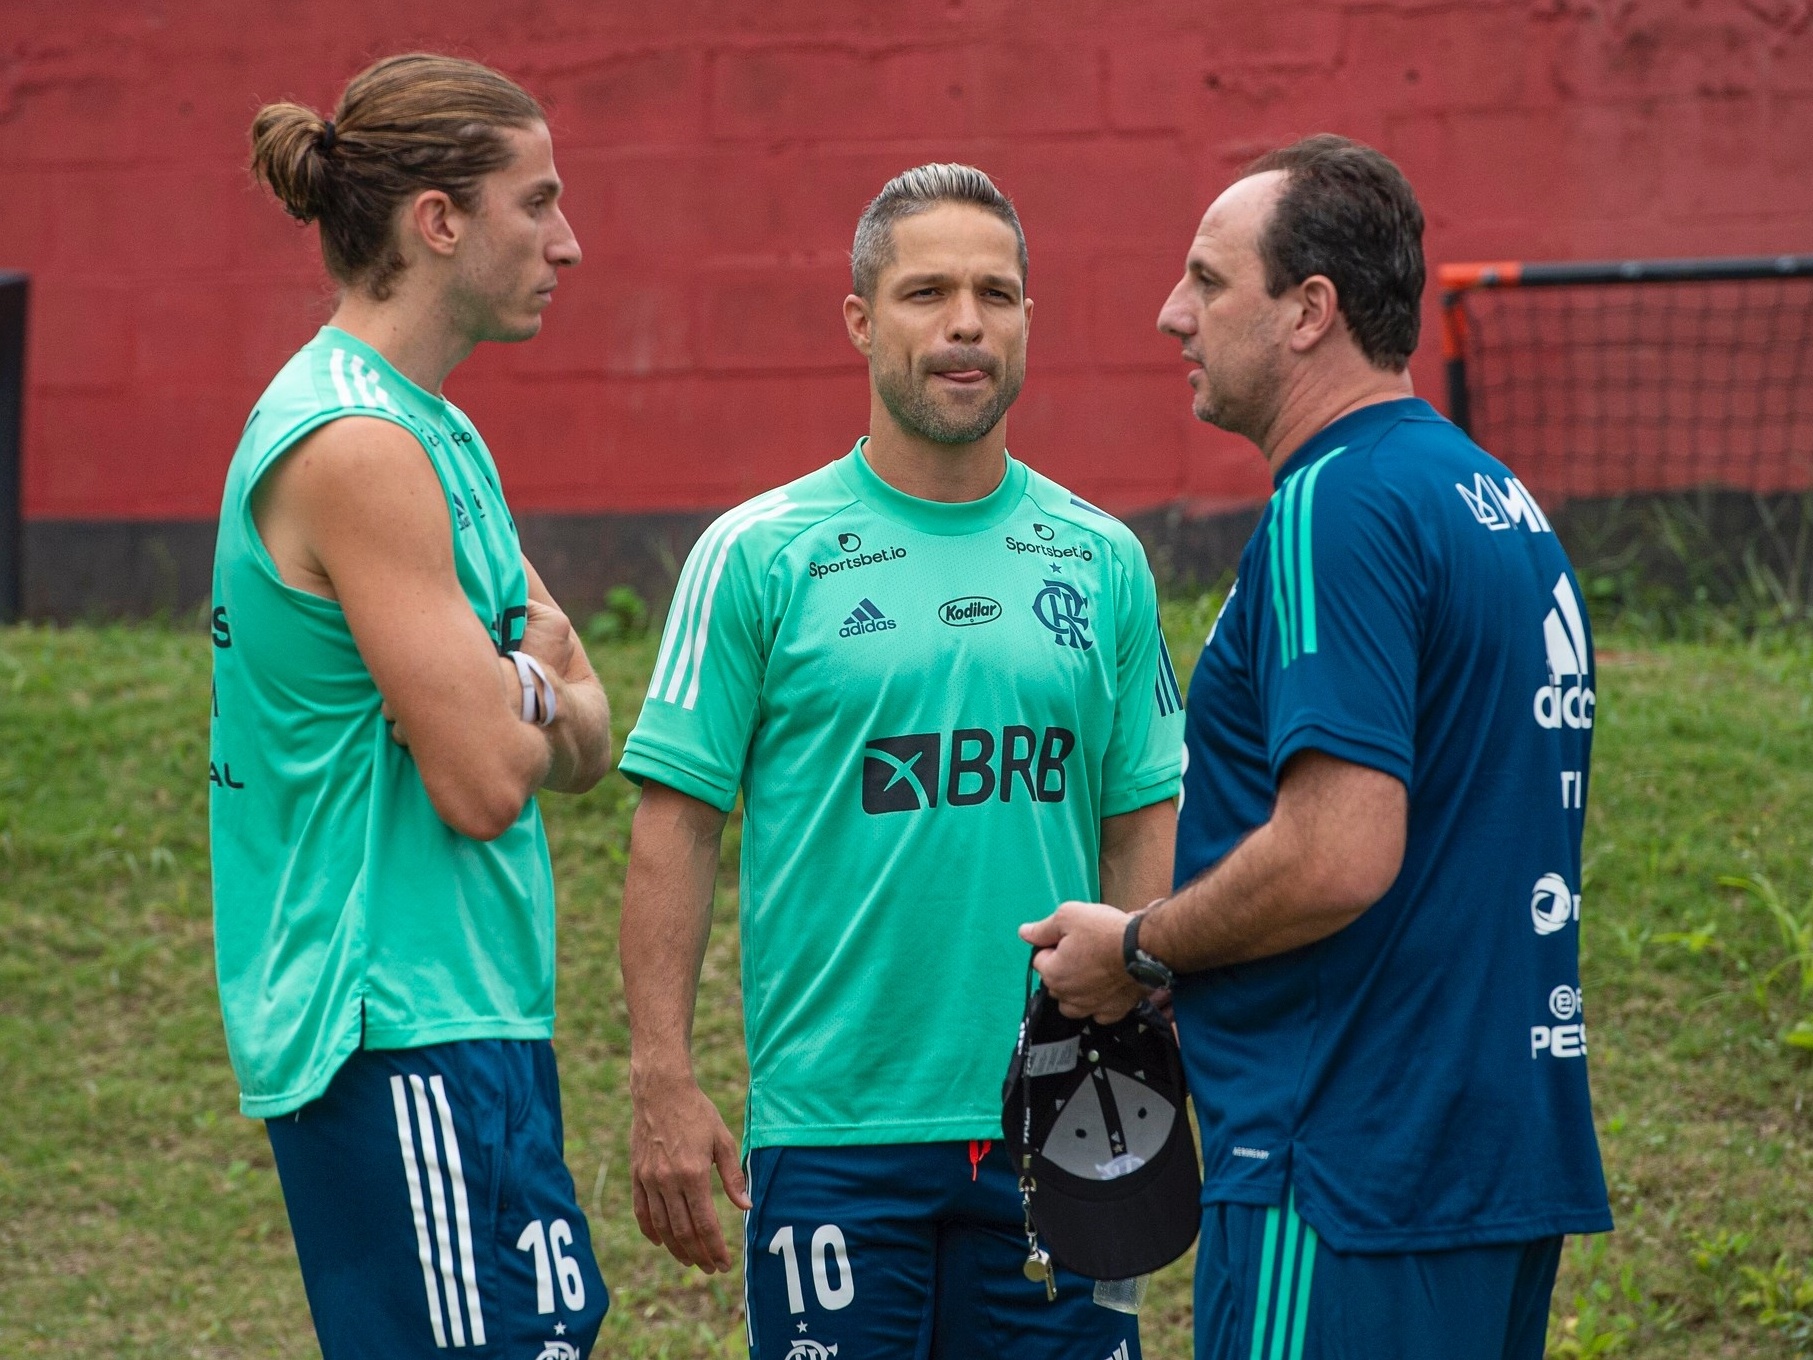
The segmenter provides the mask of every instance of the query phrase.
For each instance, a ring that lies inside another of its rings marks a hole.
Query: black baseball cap
[[[1056,998],[1040,984],[1029,996],[1004,1090],[1004,1135],[1029,1202],[1031,1221],[1050,1256],[1076,1273],[1098,1280],[1120,1280],[1150,1273],[1184,1255],[1196,1238],[1200,1220],[1200,1173],[1188,1115],[1181,1057],[1171,1026],[1147,1001],[1113,1025],[1062,1016]]]

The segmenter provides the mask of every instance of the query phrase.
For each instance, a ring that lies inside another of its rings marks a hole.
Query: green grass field
[[[0,629],[0,1356],[302,1357],[316,1352],[263,1128],[238,1116],[212,986],[205,818],[209,646],[200,628]],[[1813,1053],[1784,1039],[1813,1009],[1813,646],[1789,641],[1716,647],[1603,638],[1583,920],[1585,981],[1598,1116],[1619,1232],[1569,1247],[1557,1299],[1550,1354],[1771,1358],[1813,1354]],[[616,776],[584,799],[546,798],[561,903],[559,1044],[573,1170],[615,1298],[599,1353],[615,1358],[741,1355],[738,1281],[683,1271],[640,1240],[628,1207],[625,1020],[615,962],[616,922],[633,790]],[[742,1082],[732,832],[697,1032],[704,1077],[735,1127]],[[1187,1261],[1161,1275],[1145,1323],[1147,1355],[1168,1360],[1188,1356]],[[624,733],[633,720],[654,648],[646,639],[593,649]],[[1180,674],[1192,662],[1212,612],[1208,601],[1166,607]],[[1730,876],[1764,877],[1778,892],[1778,915],[1752,890],[1720,885]]]

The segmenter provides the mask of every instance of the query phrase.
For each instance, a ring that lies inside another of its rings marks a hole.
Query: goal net
[[[1725,593],[1750,587],[1796,605],[1809,599],[1813,573],[1813,255],[1589,263],[1448,264],[1439,268],[1450,415],[1485,448],[1509,465],[1545,509],[1573,530],[1570,549],[1653,564],[1658,550],[1671,557],[1677,584],[1716,578]]]

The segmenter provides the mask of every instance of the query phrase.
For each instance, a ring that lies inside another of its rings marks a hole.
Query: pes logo
[[[862,807],[870,815],[938,808],[941,794],[946,807],[976,806],[996,798],[1011,803],[1017,784],[1031,802],[1061,803],[1067,795],[1067,759],[1077,746],[1075,733],[1060,727],[1046,727],[1042,735],[1029,726],[1007,725],[997,735],[985,728],[958,728],[946,738],[938,732],[871,738],[865,745],[861,776]]]

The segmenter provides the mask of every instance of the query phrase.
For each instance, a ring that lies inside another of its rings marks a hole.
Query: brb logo
[[[1530,908],[1535,931],[1538,936],[1547,936],[1560,931],[1571,921],[1577,921],[1579,916],[1580,897],[1572,892],[1566,880],[1560,874],[1550,873],[1542,876],[1534,886]]]
[[[838,1355],[838,1346],[835,1342],[828,1345],[808,1338],[795,1338],[783,1360],[827,1360]]]
[[[1580,608],[1572,587],[1565,574],[1559,577],[1552,592],[1557,605],[1547,613],[1543,627],[1550,683],[1536,691],[1533,705],[1536,722],[1545,729],[1591,729],[1596,703],[1594,692],[1588,685],[1591,659]]]
[[[1017,783],[1032,802],[1063,802],[1067,792],[1067,759],[1077,746],[1075,734],[1061,727],[1047,727],[1041,736],[1031,727],[1010,724],[1002,729],[998,743],[994,732],[981,728],[958,729],[950,734],[948,770],[943,759],[947,744],[941,733],[925,733],[873,738],[866,743],[861,774],[861,795],[863,810],[872,815],[937,808],[941,794],[947,807],[977,806],[994,798],[1010,803]]]
[[[1091,623],[1086,617],[1087,603],[1086,598],[1067,581],[1048,579],[1033,601],[1033,611],[1040,623],[1052,632],[1058,645],[1086,651],[1095,645],[1086,635]]]

